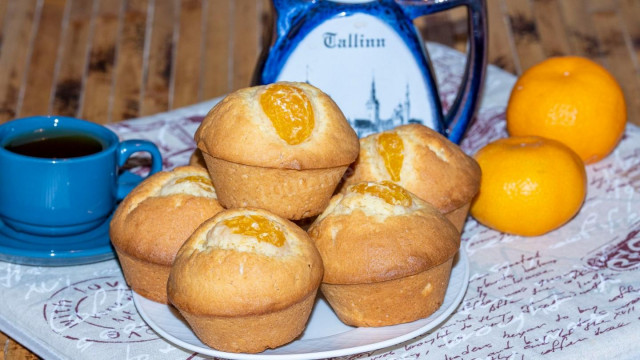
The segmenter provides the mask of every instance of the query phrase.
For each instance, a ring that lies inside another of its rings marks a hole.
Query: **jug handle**
[[[315,1],[305,0],[302,1],[298,0],[272,0],[272,4],[276,14],[277,14],[276,28],[275,30],[278,36],[282,37],[286,35],[286,31],[292,27],[292,24],[296,23],[299,19],[304,17],[310,7],[314,6]]]
[[[397,0],[397,2],[409,18],[413,20],[418,17],[453,8],[459,6],[466,6],[468,10],[468,20],[470,33],[469,46],[465,70],[460,88],[452,105],[444,118],[448,138],[455,143],[459,143],[473,116],[479,96],[470,96],[480,92],[484,78],[487,59],[487,38],[486,7],[485,0],[428,0],[424,1],[408,0]]]

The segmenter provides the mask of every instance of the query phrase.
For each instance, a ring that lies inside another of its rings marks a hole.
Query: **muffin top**
[[[170,265],[181,245],[199,225],[222,209],[217,200],[216,193],[206,169],[194,166],[182,166],[169,171],[161,171],[150,176],[133,189],[117,208],[110,225],[110,235],[112,243],[118,250],[123,251],[132,256],[162,265]]]
[[[237,316],[256,315],[283,309],[302,300],[318,288],[323,274],[322,261],[318,252],[306,233],[291,222],[262,209],[237,208],[223,211],[201,225],[182,246],[172,267],[168,283],[168,293],[170,302],[180,309],[193,314],[225,316]]]
[[[273,84],[240,89],[228,95],[208,113],[195,134],[195,140],[199,149],[211,156],[232,162],[248,165],[274,168],[297,169],[325,168],[348,165],[353,162],[358,155],[359,145],[357,136],[334,101],[327,95],[313,86],[306,83],[292,82],[279,82]]]
[[[437,132],[423,125],[417,124],[400,125],[394,129],[370,135],[360,140],[360,153],[357,161],[353,166],[353,172],[344,184],[348,185],[362,181],[391,181],[404,187],[443,212],[449,212],[469,202],[478,192],[481,174],[480,167],[474,159],[466,154],[456,145]]]
[[[460,235],[453,224],[437,209],[400,186],[388,181],[381,182],[362,182],[348,186],[345,191],[334,196],[326,210],[319,216],[309,229],[309,234],[314,241],[322,257],[325,269],[323,282],[334,284],[347,284],[370,283],[395,279],[416,274],[443,263],[452,257],[459,249]]]

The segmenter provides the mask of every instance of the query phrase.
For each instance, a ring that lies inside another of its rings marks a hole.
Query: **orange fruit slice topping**
[[[376,144],[377,152],[383,159],[387,171],[393,181],[400,181],[400,175],[402,168],[404,157],[403,151],[404,147],[403,141],[401,137],[395,133],[383,133],[377,137]]]
[[[229,228],[234,234],[238,234],[253,237],[260,242],[266,242],[278,247],[284,246],[285,240],[285,235],[279,226],[272,221],[261,215],[240,215],[223,220],[223,224]]]
[[[290,145],[300,144],[310,136],[315,124],[312,105],[306,94],[300,89],[293,86],[281,84],[274,84],[267,87],[260,97],[260,103],[263,110],[271,122],[279,137],[285,141]]]
[[[410,193],[402,187],[386,180],[379,183],[370,183],[364,182],[351,186],[350,191],[370,195],[380,198],[390,205],[398,205],[408,207],[412,205],[412,201]]]
[[[184,182],[192,182],[212,187],[213,185],[210,179],[207,178],[203,176],[195,175],[191,175],[176,180],[176,184]]]

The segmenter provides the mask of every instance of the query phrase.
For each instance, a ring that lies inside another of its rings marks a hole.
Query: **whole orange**
[[[507,130],[511,136],[526,136],[531,135],[540,136],[561,141],[575,151],[585,163],[594,163],[607,156],[616,146],[623,134],[627,117],[626,104],[622,90],[614,78],[605,68],[587,58],[567,56],[550,58],[530,68],[519,77],[512,90],[506,111]]]
[[[479,222],[498,231],[526,236],[535,236],[544,234],[565,224],[579,211],[586,196],[586,174],[583,162],[578,155],[565,145],[555,140],[533,137],[510,137],[497,140],[480,149],[474,156],[483,172],[479,192],[471,205],[471,215]]]

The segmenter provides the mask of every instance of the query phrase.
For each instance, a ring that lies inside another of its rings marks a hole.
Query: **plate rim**
[[[259,353],[253,354],[224,352],[209,347],[205,348],[188,343],[168,333],[147,314],[144,308],[143,302],[154,302],[141,296],[132,290],[134,304],[138,312],[147,325],[153,329],[160,337],[176,346],[205,355],[219,357],[227,359],[282,360],[320,359],[351,355],[369,351],[373,351],[396,345],[425,333],[441,324],[457,309],[465,295],[468,287],[470,275],[470,269],[468,257],[464,248],[460,247],[458,254],[458,260],[455,266],[462,266],[462,281],[457,293],[450,306],[422,327],[393,338],[368,344],[346,348],[316,352],[289,354],[271,354]],[[430,316],[416,321],[432,318]],[[448,285],[447,292],[452,289]]]

